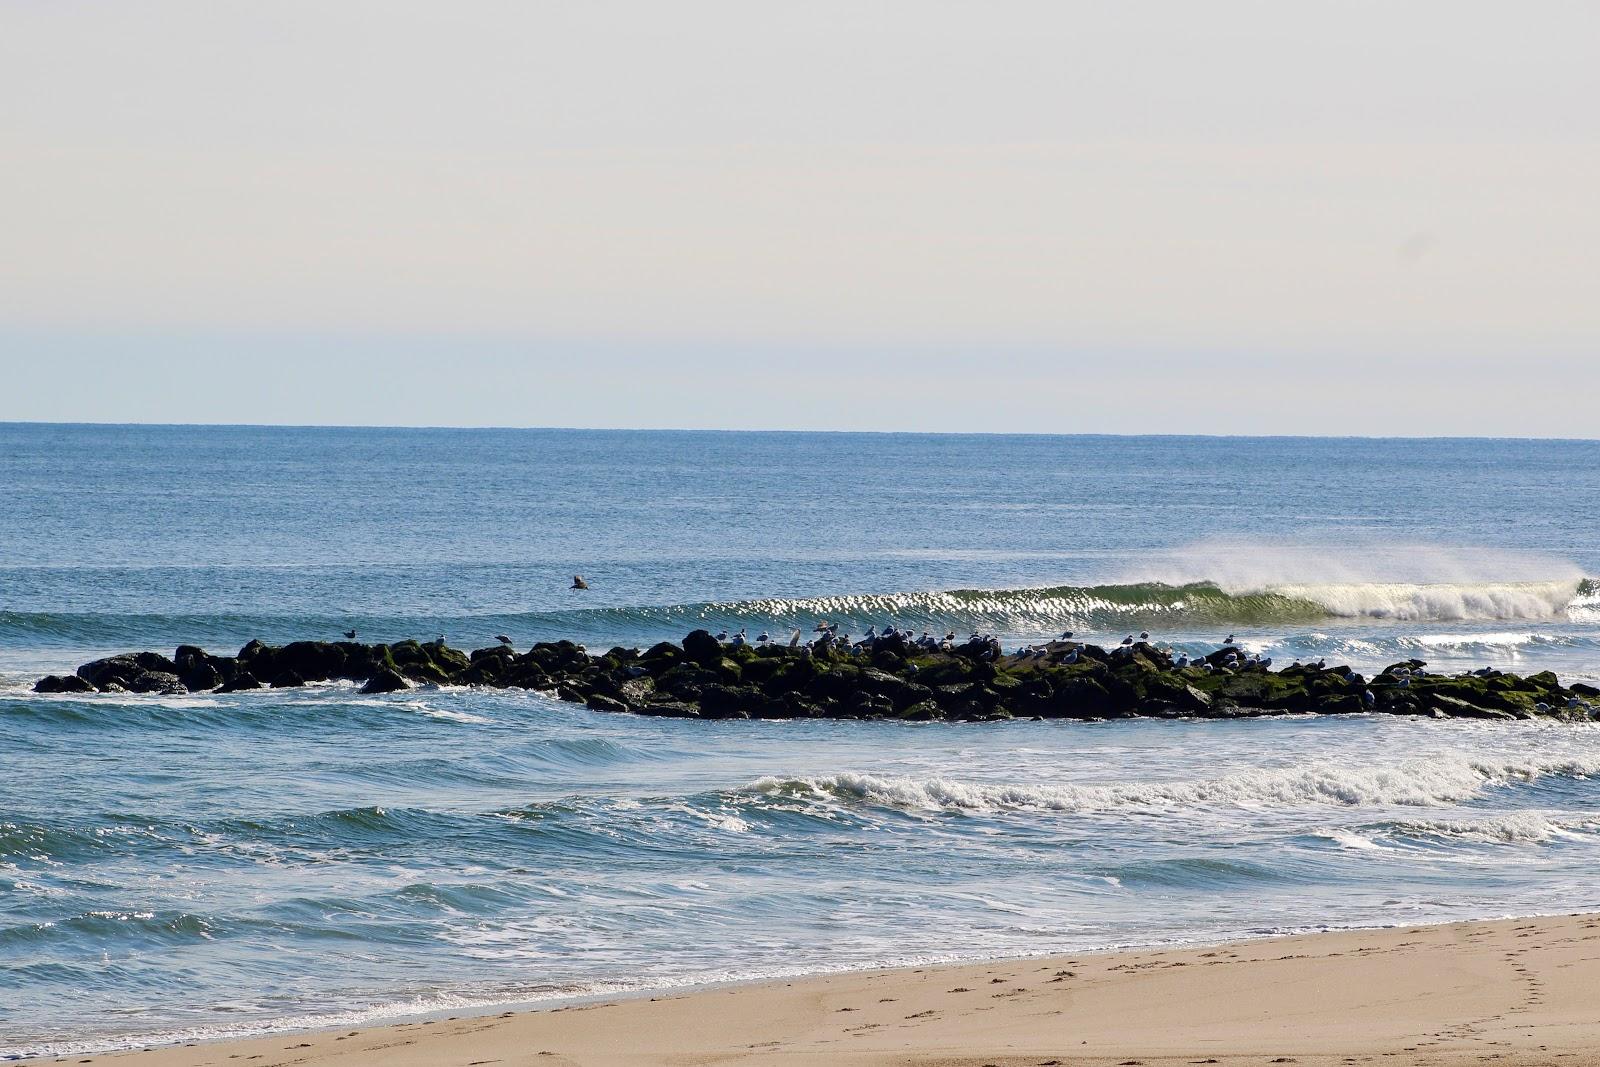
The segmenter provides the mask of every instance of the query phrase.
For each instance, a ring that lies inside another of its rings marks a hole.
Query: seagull
[[[826,620],[820,620],[816,625],[813,632],[824,633],[831,631],[832,627]]]
[[[1235,635],[1229,634],[1225,639],[1223,643],[1225,645],[1231,645],[1235,644]]]
[[[511,646],[513,642],[509,636],[501,634],[502,635],[497,635],[497,639],[502,645]]]
[[[1185,669],[1189,666],[1190,661],[1186,654],[1180,654],[1175,661],[1175,666],[1179,669]]]
[[[770,639],[769,634],[765,631],[764,631],[758,635],[757,642],[762,644],[767,643]]]
[[[1148,631],[1141,631],[1138,636],[1139,641],[1148,641],[1149,637]]]
[[[729,638],[729,635],[725,628],[716,635],[715,639],[720,642],[727,642]]]
[[[1134,642],[1134,637],[1131,634],[1122,640],[1121,644],[1124,646],[1131,646]]]
[[[1364,706],[1370,708],[1375,706],[1376,702],[1375,694],[1370,690],[1363,690],[1362,699]]]
[[[355,641],[357,637],[357,632],[355,629],[344,631],[344,636],[349,640]]]
[[[795,629],[789,643],[789,647],[794,648],[799,644],[801,637],[801,629]]]
[[[1068,630],[1068,631],[1063,632],[1059,640],[1063,640],[1063,641],[1072,639],[1073,635],[1073,631]]]
[[[1537,702],[1535,706],[1535,711],[1542,713],[1547,713],[1551,710],[1550,705],[1544,702]]]
[[[1067,653],[1062,662],[1069,665],[1077,663],[1079,659],[1079,650],[1076,647]]]
[[[574,575],[570,590],[586,590],[590,587],[581,575]]]
[[[747,640],[744,627],[733,637],[732,642],[735,646],[741,646],[746,644]]]

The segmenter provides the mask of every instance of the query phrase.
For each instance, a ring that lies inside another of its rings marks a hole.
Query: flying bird
[[[574,575],[570,590],[585,590],[589,589],[589,585],[581,575]]]

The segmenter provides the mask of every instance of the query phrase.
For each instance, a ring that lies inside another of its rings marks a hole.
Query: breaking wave
[[[1276,807],[1313,805],[1434,807],[1455,804],[1472,799],[1491,788],[1532,781],[1545,776],[1580,777],[1600,771],[1600,762],[1498,764],[1463,758],[1431,758],[1373,767],[1353,767],[1343,763],[1317,762],[1294,767],[1256,770],[1203,780],[1103,784],[997,784],[964,782],[941,777],[914,778],[845,773],[825,777],[763,778],[748,787],[752,793],[824,803],[861,804],[912,812],[986,814],[1010,810],[1097,813],[1144,809],[1161,811],[1224,807]]]
[[[534,640],[570,637],[579,640],[641,642],[677,637],[695,627],[809,630],[815,620],[826,618],[856,631],[890,622],[915,629],[983,629],[1007,633],[1041,633],[1063,628],[1097,631],[1136,626],[1270,626],[1338,619],[1370,619],[1423,622],[1508,621],[1600,621],[1600,581],[1586,578],[1536,581],[1444,583],[1284,583],[1256,588],[1226,588],[1212,580],[1173,585],[1165,582],[840,595],[443,617],[381,616],[104,615],[0,612],[0,643],[114,648],[132,644],[209,643],[223,647],[258,636],[274,642],[337,632],[354,624],[376,641],[445,630],[455,643],[491,642],[494,634],[510,630]]]

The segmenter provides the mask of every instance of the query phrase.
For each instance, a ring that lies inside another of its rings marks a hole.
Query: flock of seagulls
[[[949,630],[941,639],[924,630],[918,635],[889,623],[880,631],[871,625],[861,638],[854,640],[835,623],[823,620],[816,623],[813,632],[820,636],[807,649],[829,647],[855,651],[871,651],[878,642],[895,638],[928,651],[950,651],[956,646],[957,633]],[[1211,657],[1194,656],[1179,652],[1172,659],[1177,669],[1197,668],[1210,673],[1219,669],[1233,671],[1271,668],[1274,659],[1253,652],[1240,656],[1236,635],[1230,633],[1221,642],[1226,655],[1214,664]],[[766,646],[775,640],[765,629],[752,640],[743,626],[734,634],[725,629],[715,635],[718,642],[735,647],[749,645]],[[1409,688],[1414,677],[1425,677],[1424,664],[1417,667],[1399,667],[1389,672],[1398,688]],[[1111,655],[1131,655],[1135,645],[1150,642],[1148,630],[1125,636]],[[1048,645],[1027,646],[1014,653],[1018,659],[1048,657],[1052,652]],[[1289,669],[1327,670],[1326,659],[1320,658],[1314,662],[1294,661]],[[966,640],[1000,646],[997,636],[973,630]],[[1070,648],[1059,660],[1067,665],[1079,662],[1081,645]],[[1470,672],[1474,677],[1496,676],[1501,672],[1487,667]],[[794,629],[787,643],[790,648],[800,646],[802,631]],[[498,634],[495,639],[503,646],[513,646],[510,635]],[[1366,689],[1362,697],[1369,708],[1376,701],[1372,692]],[[581,576],[574,576],[573,589],[588,589]],[[359,632],[353,628],[342,632],[345,638],[356,641]],[[1075,632],[1063,631],[1058,642],[1072,641]],[[1568,707],[1590,707],[1575,697],[1569,701]],[[446,637],[440,634],[436,641],[443,646]]]
[[[829,648],[850,651],[873,651],[880,643],[896,640],[927,651],[949,651],[956,647],[958,637],[954,631],[949,631],[941,638],[935,637],[930,631],[924,630],[919,634],[910,629],[901,629],[893,624],[886,624],[881,630],[876,626],[870,626],[860,638],[854,638],[836,623],[821,619],[814,627],[815,640],[806,646],[808,652]],[[992,635],[973,632],[968,639],[969,642],[983,641],[991,643],[998,649],[998,639]],[[743,630],[730,639],[724,631],[717,635],[719,642],[736,643]],[[801,630],[795,630],[789,642],[790,648],[799,645]],[[764,643],[767,634],[757,639],[759,643]]]

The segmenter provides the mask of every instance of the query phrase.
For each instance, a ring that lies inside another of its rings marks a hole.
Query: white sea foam
[[[747,788],[759,794],[800,796],[831,802],[861,803],[914,812],[994,813],[1013,809],[1096,813],[1135,809],[1178,810],[1223,807],[1288,807],[1314,805],[1371,806],[1444,806],[1468,800],[1491,788],[1548,775],[1587,775],[1600,768],[1600,763],[1496,763],[1460,757],[1437,757],[1369,767],[1319,761],[1292,767],[1244,771],[1212,779],[1108,784],[1000,784],[964,782],[942,777],[883,776],[848,772],[825,777],[762,778]]]
[[[1600,817],[1532,810],[1467,817],[1405,820],[1360,827],[1334,827],[1321,831],[1322,835],[1343,848],[1360,851],[1409,852],[1428,842],[1500,845],[1536,845],[1565,840],[1577,840],[1600,832]]]
[[[1315,603],[1336,617],[1389,619],[1407,621],[1525,620],[1536,621],[1563,618],[1578,589],[1578,578],[1538,582],[1413,584],[1407,583],[1311,584],[1282,584],[1269,587],[1271,592]]]
[[[1570,839],[1600,830],[1600,818],[1567,816],[1539,811],[1523,811],[1484,817],[1432,820],[1410,820],[1394,824],[1389,830],[1390,834],[1414,837],[1429,837],[1496,844],[1505,843],[1545,843],[1560,839]]]
[[[1583,591],[1584,571],[1569,560],[1543,554],[1472,547],[1356,540],[1344,533],[1335,541],[1207,541],[1153,555],[1138,574],[1139,580],[1175,583],[1210,581],[1234,596],[1270,592],[1318,604],[1336,617],[1424,621],[1561,619],[1587,612],[1600,619],[1600,597]]]

